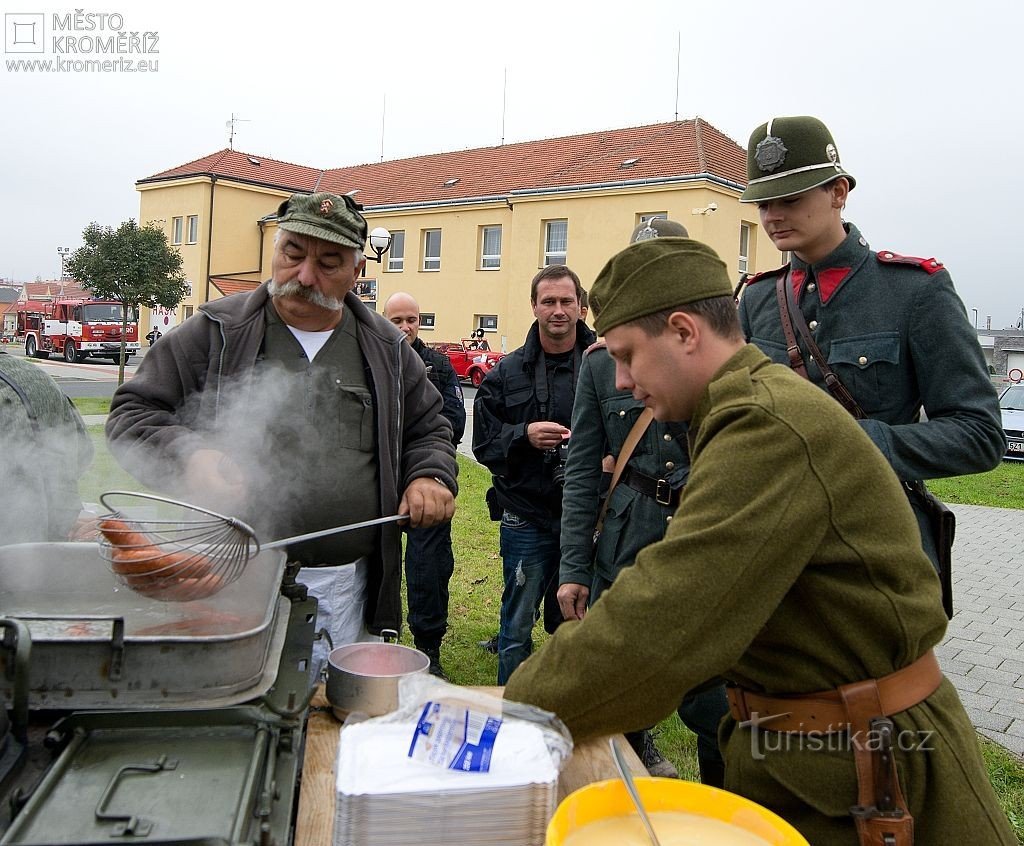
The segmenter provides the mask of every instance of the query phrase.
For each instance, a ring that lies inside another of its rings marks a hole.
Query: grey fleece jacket
[[[107,440],[116,459],[142,482],[157,491],[167,487],[165,468],[181,464],[185,457],[204,445],[203,430],[215,430],[222,386],[253,368],[261,348],[265,329],[264,309],[269,296],[266,282],[255,290],[202,305],[195,316],[163,336],[148,352],[134,377],[115,392],[106,426]],[[457,493],[457,467],[450,425],[441,414],[442,398],[426,376],[423,363],[396,328],[349,293],[344,302],[357,321],[359,345],[367,366],[375,403],[381,514],[395,514],[404,488],[418,477],[437,478]],[[377,557],[370,567],[366,614],[367,629],[378,635],[382,629],[401,629],[401,530],[394,523],[381,526]]]

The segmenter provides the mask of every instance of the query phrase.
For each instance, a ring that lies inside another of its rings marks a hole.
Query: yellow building
[[[665,216],[685,224],[692,237],[712,245],[736,275],[774,268],[784,261],[758,223],[757,208],[737,202],[745,184],[745,152],[738,144],[701,119],[681,121],[325,170],[224,150],[138,181],[141,222],[157,222],[181,251],[192,292],[174,313],[152,314],[162,330],[188,317],[202,302],[253,287],[269,275],[278,204],[292,193],[322,190],[350,194],[363,205],[371,229],[382,225],[393,234],[393,244],[379,265],[370,260],[358,293],[377,309],[392,292],[403,290],[413,294],[421,304],[425,340],[453,340],[482,327],[495,350],[519,347],[533,319],[528,286],[538,269],[553,263],[569,264],[588,288],[607,259],[625,245],[635,225],[652,216]]]

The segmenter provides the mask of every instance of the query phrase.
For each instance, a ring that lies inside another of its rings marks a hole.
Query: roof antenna
[[[385,126],[386,104],[386,92],[382,98],[382,107],[381,130],[381,143],[380,162],[384,162],[384,134]]]
[[[674,119],[677,123],[679,119],[679,111],[678,109],[679,97],[680,63],[681,51],[681,30],[677,32],[677,74],[676,81],[675,104],[675,114]]]
[[[503,72],[503,100],[502,109],[501,132],[501,137],[500,146],[504,146],[505,134],[506,104],[507,102],[507,65]]]
[[[231,113],[231,119],[224,124],[229,130],[229,149],[233,151],[234,149],[233,145],[236,129],[236,123],[241,122],[250,122],[249,120],[236,117],[235,113]]]

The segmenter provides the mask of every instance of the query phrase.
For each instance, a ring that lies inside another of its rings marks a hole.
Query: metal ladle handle
[[[277,548],[304,541],[387,523],[400,521],[409,519],[407,514],[393,515],[313,532],[277,540],[260,545],[261,549],[265,550]]]
[[[635,783],[614,737],[611,737],[609,742],[613,759],[620,776],[624,783],[627,791],[636,808],[650,840],[652,846],[661,846],[650,820],[644,808]]]

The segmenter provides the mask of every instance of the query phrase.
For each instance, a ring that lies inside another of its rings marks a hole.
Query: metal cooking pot
[[[329,653],[327,671],[326,694],[335,716],[342,720],[351,712],[362,712],[372,717],[390,713],[398,708],[398,681],[405,676],[428,671],[430,659],[421,651],[395,643],[383,642],[360,642],[337,647]]]

